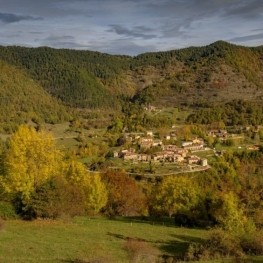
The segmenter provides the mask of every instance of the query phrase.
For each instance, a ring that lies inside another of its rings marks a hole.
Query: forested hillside
[[[55,123],[59,121],[64,121],[69,119],[69,114],[64,106],[59,103],[46,92],[32,79],[27,74],[13,66],[9,65],[4,62],[0,61],[0,112],[0,124],[1,131],[10,132],[16,128],[16,126],[26,121],[42,122]]]
[[[156,68],[159,68],[160,78],[137,95],[141,101],[154,101],[156,104],[171,105],[185,104],[193,106],[203,104],[220,103],[237,99],[254,101],[262,100],[263,96],[263,47],[251,48],[236,46],[225,42],[219,41],[208,46],[197,48],[192,47],[184,49],[166,52],[154,53],[140,55],[136,58],[141,65],[151,65]]]
[[[44,92],[46,98],[48,93],[67,106],[78,108],[97,109],[110,109],[118,112],[122,109],[123,103],[128,101],[137,102],[141,104],[150,103],[156,106],[168,106],[209,107],[234,100],[262,101],[263,95],[263,47],[251,48],[233,45],[222,41],[219,41],[204,47],[191,47],[179,50],[143,54],[135,57],[110,55],[97,52],[68,50],[64,49],[12,47],[0,47],[0,59],[4,68],[2,71],[15,76],[16,82],[11,78],[7,77],[0,88],[10,90],[19,83],[33,90]],[[43,103],[36,103],[38,109],[33,108],[34,115],[38,112],[44,112],[40,108]],[[28,92],[37,97],[43,97],[34,92]],[[11,92],[12,96],[17,97],[15,92]],[[12,97],[11,104],[16,100]],[[5,112],[7,108],[0,108]]]

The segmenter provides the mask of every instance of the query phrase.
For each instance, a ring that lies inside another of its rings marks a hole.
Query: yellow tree
[[[253,233],[255,230],[255,226],[253,222],[246,216],[244,210],[242,206],[240,206],[239,201],[236,195],[232,192],[227,192],[229,193],[224,193],[221,198],[221,205],[217,211],[215,212],[215,216],[217,220],[223,228],[229,232],[229,233],[241,235],[244,234]]]
[[[85,208],[88,212],[97,213],[106,205],[108,196],[108,192],[105,185],[101,180],[100,174],[92,174],[88,172],[84,164],[73,159],[68,162],[67,175],[67,179],[73,184],[79,187],[80,190],[84,192],[85,198]]]
[[[156,211],[166,213],[170,216],[174,214],[188,211],[195,206],[198,202],[199,193],[198,186],[193,182],[193,178],[186,176],[179,176],[173,175],[175,176],[168,176],[163,179],[159,186],[157,186],[156,190],[153,195],[153,207]]]
[[[32,126],[21,125],[11,138],[9,142],[9,146],[4,159],[6,171],[2,181],[3,187],[6,193],[20,194],[23,202],[25,203],[29,200],[31,195],[37,187],[53,176],[59,173],[59,167],[61,167],[61,154],[56,148],[52,137],[49,133],[42,131],[37,132]]]

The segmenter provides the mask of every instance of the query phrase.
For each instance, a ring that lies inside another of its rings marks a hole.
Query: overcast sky
[[[126,54],[133,55],[150,51],[161,51],[182,48],[182,47],[206,45],[219,40],[223,40],[247,46],[254,46],[263,45],[263,0],[75,0],[0,0],[0,45],[17,45],[34,47],[41,46],[48,46],[56,48],[65,48],[94,50],[114,54]]]

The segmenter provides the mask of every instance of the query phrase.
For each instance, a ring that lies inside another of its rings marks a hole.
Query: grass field
[[[206,237],[207,231],[200,229],[189,229],[181,227],[176,227],[167,222],[139,221],[140,220],[126,218],[111,220],[104,218],[82,218],[53,221],[46,220],[26,221],[15,220],[11,221],[5,221],[0,233],[0,262],[12,263],[51,262],[55,262],[82,263],[87,262],[98,263],[153,262],[153,256],[160,258],[161,255],[171,256],[181,255],[187,248],[190,242],[201,242]],[[263,258],[257,258],[250,262],[263,262]],[[212,262],[226,262],[228,261],[209,261]]]
[[[112,220],[101,218],[82,218],[60,221],[37,220],[32,222],[16,220],[17,221],[5,221],[3,228],[0,233],[0,262],[12,263],[15,262],[97,262],[130,262],[131,257],[124,247],[128,240],[135,240],[135,246],[140,246],[138,253],[150,254],[169,255],[181,254],[187,247],[190,241],[195,241],[199,242],[206,234],[206,230],[180,228],[169,225],[164,225],[168,223],[139,222],[135,220]]]

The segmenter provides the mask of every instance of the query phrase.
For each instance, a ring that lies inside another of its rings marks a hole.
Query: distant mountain
[[[183,49],[164,52],[146,53],[135,57],[110,55],[97,52],[60,49],[54,49],[46,47],[36,48],[14,47],[0,47],[0,56],[1,66],[9,77],[4,80],[1,75],[1,90],[4,82],[5,90],[19,90],[26,87],[32,91],[28,92],[20,91],[27,97],[34,96],[32,103],[38,99],[39,103],[26,106],[41,118],[48,115],[49,107],[43,105],[49,101],[49,105],[54,104],[53,110],[60,106],[51,96],[67,106],[79,108],[98,109],[111,109],[119,111],[126,100],[142,103],[149,103],[159,106],[177,106],[184,105],[193,106],[203,104],[218,104],[236,99],[255,101],[263,101],[263,46],[252,48],[233,45],[222,41],[219,41],[204,47],[191,47]],[[12,103],[16,103],[17,98],[12,98]],[[45,107],[47,112],[41,115]],[[9,96],[19,97],[13,93]],[[11,80],[13,75],[16,81]]]

